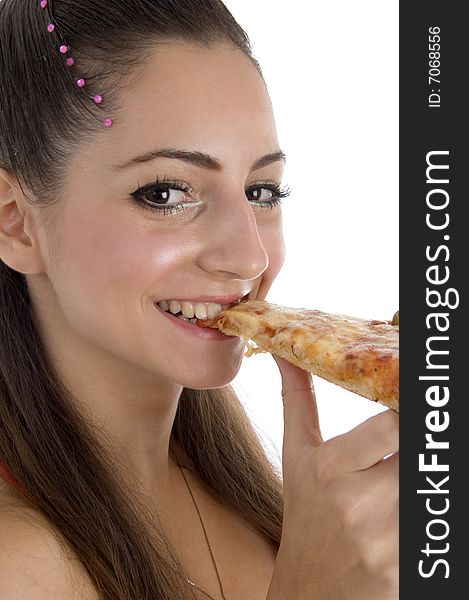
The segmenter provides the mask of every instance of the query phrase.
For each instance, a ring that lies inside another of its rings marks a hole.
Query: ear
[[[18,272],[28,275],[44,273],[44,265],[34,232],[33,221],[23,193],[16,179],[4,170],[0,168],[0,259],[8,266]]]

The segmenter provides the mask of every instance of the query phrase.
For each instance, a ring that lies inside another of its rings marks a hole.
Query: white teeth
[[[163,311],[170,312],[175,315],[181,312],[184,319],[190,320],[195,318],[202,319],[212,319],[218,316],[222,311],[227,310],[231,306],[238,303],[242,300],[241,299],[231,304],[203,303],[195,303],[188,301],[183,301],[171,300],[158,302],[158,305]]]
[[[172,300],[171,300],[169,304],[169,310],[172,314],[176,314],[180,312],[181,310],[181,306],[178,301]]]
[[[199,319],[206,319],[207,317],[207,305],[202,303],[196,303],[194,307],[195,316]]]
[[[212,319],[216,317],[223,309],[222,305],[212,303],[208,303],[207,306],[207,317],[208,319]]]
[[[165,301],[160,301],[158,304],[158,305],[162,310],[167,311],[169,310],[169,304]]]
[[[181,310],[184,316],[189,319],[193,318],[195,314],[193,304],[190,302],[185,301],[181,303]]]

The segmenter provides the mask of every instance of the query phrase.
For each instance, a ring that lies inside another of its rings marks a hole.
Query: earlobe
[[[25,229],[25,213],[21,209],[19,198],[20,190],[14,183],[10,175],[0,168],[0,259],[11,268],[24,274],[36,274],[44,271],[39,249]]]

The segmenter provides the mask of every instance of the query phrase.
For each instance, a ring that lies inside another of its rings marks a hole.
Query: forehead
[[[119,98],[122,109],[114,126],[103,134],[102,143],[106,150],[106,155],[113,164],[123,163],[135,154],[157,146],[190,148],[217,156],[223,162],[244,158],[250,160],[275,149],[278,144],[272,107],[264,81],[253,64],[243,52],[230,46],[218,45],[208,48],[174,42],[156,46],[137,79],[123,90]]]

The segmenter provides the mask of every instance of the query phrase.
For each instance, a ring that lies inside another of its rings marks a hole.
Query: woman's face
[[[273,203],[281,182],[283,168],[270,101],[264,83],[249,59],[241,51],[223,45],[208,49],[176,43],[158,47],[141,78],[125,89],[122,99],[124,109],[111,128],[102,131],[94,142],[80,147],[68,170],[61,201],[51,211],[53,227],[42,233],[41,245],[49,289],[39,294],[39,307],[49,324],[50,344],[66,346],[69,356],[77,355],[77,365],[92,359],[94,365],[116,365],[120,375],[133,373],[142,378],[157,378],[197,389],[229,384],[238,371],[245,347],[238,337],[229,337],[182,322],[156,306],[160,301],[186,301],[186,312],[211,298],[221,305],[249,294],[250,298],[264,299],[284,260],[284,249],[280,208]]]

